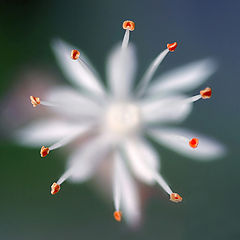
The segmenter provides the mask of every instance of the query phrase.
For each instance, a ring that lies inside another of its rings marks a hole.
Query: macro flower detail
[[[60,191],[60,186],[67,180],[74,182],[83,182],[92,177],[106,159],[112,160],[112,194],[115,209],[113,215],[117,222],[123,218],[131,224],[138,223],[140,216],[140,202],[138,189],[136,183],[136,179],[148,185],[158,184],[169,196],[170,200],[177,203],[182,201],[182,197],[172,189],[160,173],[160,157],[148,141],[148,137],[155,139],[160,144],[181,154],[200,160],[213,159],[221,156],[224,152],[223,146],[215,141],[203,136],[184,129],[170,126],[182,122],[190,113],[195,101],[211,98],[212,90],[208,87],[194,96],[188,97],[184,93],[200,86],[215,70],[215,64],[210,58],[194,62],[153,79],[155,72],[168,53],[175,54],[177,43],[168,43],[166,48],[152,62],[136,86],[134,84],[137,65],[135,47],[129,42],[130,34],[135,28],[135,23],[131,21],[126,21],[122,24],[125,31],[122,43],[117,45],[111,52],[107,60],[106,68],[108,88],[104,87],[98,75],[84,54],[80,51],[61,40],[55,40],[52,46],[57,60],[64,74],[73,84],[75,88],[63,87],[58,87],[51,89],[43,96],[30,96],[31,102],[35,108],[46,108],[51,113],[48,119],[39,120],[26,127],[19,130],[16,134],[17,140],[22,144],[42,147],[40,152],[41,156],[47,158],[51,152],[68,144],[75,143],[75,149],[68,159],[66,170],[60,178],[51,187],[51,194],[55,194]]]

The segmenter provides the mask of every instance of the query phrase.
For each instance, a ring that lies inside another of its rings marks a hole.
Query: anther
[[[51,187],[51,194],[54,195],[60,191],[60,185],[54,182]]]
[[[33,107],[35,107],[40,104],[40,98],[38,97],[30,96],[31,104],[32,102]]]
[[[199,143],[199,140],[196,138],[192,138],[189,142],[190,147],[194,148],[198,148],[197,147]]]
[[[113,215],[114,215],[115,220],[119,222],[121,221],[122,215],[121,211],[115,211]]]
[[[127,20],[128,21],[124,21],[122,25],[123,29],[133,31],[135,28],[135,23],[133,21]]]
[[[71,57],[73,60],[77,60],[80,56],[80,52],[78,50],[74,49],[71,51]]]
[[[205,89],[200,91],[200,93],[202,97],[202,99],[207,99],[211,98],[212,92],[211,88],[209,87],[205,88]]]
[[[170,195],[170,199],[172,202],[176,202],[177,203],[182,201],[182,197],[178,194],[177,193],[173,193]]]
[[[40,153],[41,157],[44,157],[48,155],[50,151],[49,148],[42,146],[41,151],[40,149]]]
[[[177,42],[173,42],[175,43],[167,44],[167,46],[168,50],[172,52],[174,52],[177,46]]]

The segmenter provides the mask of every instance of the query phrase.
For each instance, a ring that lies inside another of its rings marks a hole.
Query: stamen
[[[133,21],[127,20],[125,21],[124,21],[122,25],[123,29],[133,31],[135,28],[135,23]]]
[[[42,146],[41,151],[40,149],[40,153],[41,157],[44,157],[48,155],[50,151],[51,150],[47,147]]]
[[[194,148],[198,148],[197,147],[199,143],[199,142],[198,138],[192,138],[189,142],[190,147]]]
[[[206,87],[205,89],[200,91],[200,94],[203,99],[207,99],[211,98],[212,92],[211,88],[210,87]]]
[[[154,74],[161,63],[167,55],[168,54],[170,50],[168,48],[166,49],[158,55],[150,65],[143,76],[143,77],[140,81],[139,85],[137,89],[137,95],[138,97],[142,96],[145,92],[146,89]]]
[[[54,195],[60,191],[60,185],[54,182],[51,187],[51,194]]]
[[[182,201],[182,197],[178,194],[177,193],[173,193],[170,195],[170,199],[172,202],[176,202],[177,203]]]
[[[126,30],[124,36],[122,43],[122,49],[126,49],[128,45],[130,35],[130,31],[133,31],[135,28],[135,23],[133,21],[127,20],[128,21],[124,21],[122,26],[124,30],[125,29]]]
[[[32,102],[33,107],[35,107],[40,104],[40,98],[38,97],[30,96],[31,104]]]
[[[113,214],[116,221],[120,222],[122,218],[122,214],[121,211],[115,211],[114,214]]]
[[[74,61],[75,60],[79,59],[80,55],[80,52],[78,50],[74,49],[71,51],[71,57]]]
[[[175,43],[167,44],[167,46],[168,50],[172,52],[174,52],[177,46],[177,42],[173,42]]]

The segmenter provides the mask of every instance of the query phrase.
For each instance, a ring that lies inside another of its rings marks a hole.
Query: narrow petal
[[[165,122],[169,123],[171,122],[178,123],[186,119],[186,118],[190,113],[192,109],[192,103],[185,101],[186,97],[182,95],[178,95],[176,96],[171,96],[153,99],[147,99],[144,101],[140,103],[141,111],[143,117],[143,121],[148,124],[149,123],[161,122],[161,123]]]
[[[112,148],[111,147],[111,143],[110,139],[106,136],[101,135],[89,141],[78,149],[70,156],[67,168],[67,172],[69,172],[69,179],[74,182],[82,182],[88,180],[94,174],[102,160],[104,160],[110,152]]]
[[[140,219],[140,203],[139,194],[137,188],[136,183],[130,174],[125,164],[124,160],[119,153],[116,152],[114,156],[115,160],[117,160],[117,173],[119,184],[121,199],[121,204],[123,212],[123,215],[126,220],[129,224],[133,226],[138,224]]]
[[[81,125],[72,123],[68,123],[64,121],[56,120],[44,120],[40,121],[36,122],[35,122],[17,131],[13,136],[18,143],[19,141],[19,144],[32,146],[34,147],[38,147],[43,145],[50,145],[60,140],[65,137],[74,133],[79,132],[79,134],[84,133],[84,132],[89,130],[89,126],[87,125]]]
[[[203,59],[189,64],[171,71],[164,74],[153,81],[149,88],[147,92],[148,95],[164,93],[171,92],[179,91],[184,92],[192,90],[196,88],[206,81],[216,70],[216,64],[213,60],[209,59]]]
[[[200,134],[192,132],[188,130],[177,128],[172,128],[170,129],[166,128],[164,129],[154,130],[150,130],[147,132],[161,144],[179,153],[190,157],[199,160],[205,160],[214,159],[223,155],[225,151],[225,150],[224,146],[214,140]],[[179,140],[179,136],[181,136],[187,139],[190,139],[197,136],[199,140],[199,143],[197,148],[191,148],[187,140],[185,141]]]
[[[112,50],[107,60],[107,68],[106,70],[108,82],[113,95],[117,97],[124,97],[128,96],[128,95],[131,90],[135,76],[137,63],[135,49],[133,45],[131,44],[130,43],[126,49],[122,49],[120,44],[119,44]]]
[[[80,58],[86,63],[89,68],[85,67],[77,61],[71,59],[70,55],[72,49],[76,48],[68,44],[61,40],[55,40],[52,45],[53,50],[55,54],[57,60],[63,71],[63,72],[68,80],[70,80],[73,84],[77,86],[85,89],[92,93],[96,94],[97,95],[104,95],[104,89],[98,77],[87,59],[81,51],[81,56]]]
[[[129,164],[133,172],[136,176],[140,180],[148,184],[153,184],[155,181],[155,177],[154,179],[155,174],[159,169],[159,157],[157,153],[155,151],[145,140],[138,138],[134,139],[132,139],[125,142],[124,149],[125,153],[129,162]]]
[[[54,111],[59,113],[63,115],[69,114],[71,116],[85,115],[92,116],[97,116],[100,112],[102,107],[98,102],[86,97],[86,96],[82,95],[77,91],[71,88],[65,87],[58,87],[52,89],[48,91],[45,97],[47,102],[48,101],[58,106],[59,104],[59,107],[52,108]]]

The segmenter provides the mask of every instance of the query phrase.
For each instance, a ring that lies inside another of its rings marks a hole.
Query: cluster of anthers
[[[147,71],[144,76],[137,93],[137,97],[141,96],[147,85],[150,81],[157,68],[169,51],[170,52],[174,52],[177,46],[177,42],[167,44],[167,48],[161,53],[157,57]],[[178,194],[173,192],[161,176],[157,174],[154,177],[157,183],[159,183],[162,187],[169,195],[171,201],[176,202],[182,202],[182,197]],[[122,49],[126,49],[128,46],[130,31],[133,31],[135,27],[135,23],[131,21],[123,21],[123,27],[126,31],[122,43]],[[42,146],[40,153],[41,157],[46,157],[51,151],[60,147],[71,141],[71,137],[70,140],[63,139],[56,143],[48,147]],[[208,87],[203,90],[202,89],[198,95],[183,100],[184,103],[189,102],[189,103],[194,102],[200,99],[207,99],[211,97],[212,92],[211,88]],[[89,70],[87,65],[83,59],[81,59],[79,50],[73,49],[69,54],[72,60],[79,61],[80,65]],[[43,101],[38,97],[30,96],[31,104],[32,102],[33,107],[37,107],[39,105],[54,107],[56,105],[47,101]],[[51,194],[54,195],[60,191],[60,186],[68,177],[65,173],[58,181],[53,183],[51,187]],[[119,194],[116,189],[115,190],[116,192],[114,197],[116,210],[114,213],[114,217],[117,221],[121,221],[122,215],[121,211],[119,209]],[[187,139],[183,136],[178,136],[180,141],[188,142],[189,146],[194,149],[198,147],[199,142],[198,138]],[[116,127],[115,128],[117,119],[114,119],[110,121],[108,117],[107,118],[110,122],[113,131],[117,132]],[[110,113],[105,115],[112,117],[115,113],[109,109]],[[122,124],[120,122],[119,126]]]

